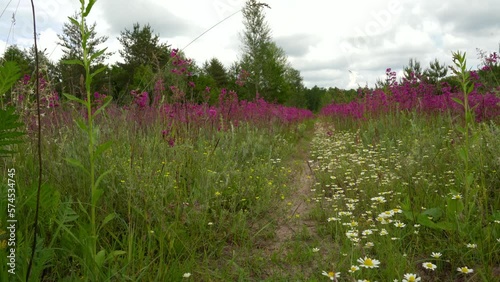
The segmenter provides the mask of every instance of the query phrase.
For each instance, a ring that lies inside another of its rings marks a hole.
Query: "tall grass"
[[[407,273],[418,274],[424,281],[453,281],[464,278],[474,281],[495,281],[498,277],[500,223],[499,219],[498,172],[500,168],[498,140],[494,136],[500,128],[494,123],[482,124],[476,128],[479,137],[469,148],[471,158],[468,163],[468,169],[481,177],[481,181],[473,181],[480,189],[476,191],[487,191],[488,204],[486,209],[479,208],[485,204],[483,194],[471,194],[468,200],[464,197],[465,181],[462,175],[465,168],[459,153],[465,141],[448,119],[442,117],[423,117],[414,113],[370,119],[357,127],[325,122],[337,128],[324,128],[318,131],[313,142],[313,150],[317,180],[315,199],[318,203],[314,217],[324,226],[320,232],[336,241],[337,249],[323,260],[332,262],[324,268],[341,271],[351,278],[385,281],[400,279]],[[360,266],[358,259],[366,256],[382,262],[377,269],[362,268],[352,273],[347,272],[351,266]],[[475,270],[469,275],[458,273],[457,268],[464,266]],[[426,269],[423,265],[426,261],[438,266],[435,270]],[[443,254],[439,258],[430,256],[434,252]],[[467,212],[463,207],[468,205],[472,207]]]

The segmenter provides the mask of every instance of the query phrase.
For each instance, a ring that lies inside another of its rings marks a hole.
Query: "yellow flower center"
[[[374,265],[372,259],[369,259],[369,258],[365,260],[364,264],[368,266],[373,266]]]
[[[328,272],[328,276],[330,277],[334,277],[335,273],[333,272]]]

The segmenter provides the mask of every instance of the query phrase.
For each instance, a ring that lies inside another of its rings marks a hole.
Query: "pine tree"
[[[409,64],[409,65],[404,67],[404,77],[408,80],[413,80],[415,79],[420,80],[422,76],[422,71],[420,63],[417,59],[411,58],[410,57]]]
[[[80,28],[75,22],[69,21],[63,25],[63,33],[58,35],[59,40],[59,45],[62,47],[63,55],[60,61],[60,66],[62,74],[62,79],[63,91],[68,91],[73,94],[82,93],[82,83],[84,76],[84,70],[82,66],[74,64],[69,65],[62,63],[66,60],[83,60],[83,51],[81,43],[82,38]],[[87,44],[87,49],[90,55],[94,54],[99,51],[98,46],[105,43],[109,37],[105,36],[97,37],[97,32],[95,31],[96,23],[94,23],[90,26],[85,26],[86,30],[90,31],[90,35]],[[91,68],[97,68],[102,66],[104,62],[113,53],[107,52],[97,58]],[[78,20],[80,16],[77,12],[71,17]],[[95,88],[99,88],[98,82]]]
[[[440,64],[440,63],[437,58],[432,62],[431,61],[429,68],[428,68],[424,71],[424,75],[427,81],[433,84],[437,84],[440,80],[446,76],[447,74],[448,69],[445,64]]]

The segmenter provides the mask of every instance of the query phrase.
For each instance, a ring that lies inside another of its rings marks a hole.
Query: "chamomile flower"
[[[339,278],[341,273],[339,272],[330,272],[322,271],[322,275],[329,277],[332,281],[336,280],[336,278]]]
[[[459,267],[458,266],[457,271],[463,274],[468,274],[473,273],[473,269],[468,268],[467,266],[462,266],[464,267]]]
[[[360,258],[356,261],[359,262],[361,267],[368,268],[378,268],[380,263],[380,261],[375,259],[369,258],[365,256],[364,258]]]
[[[477,248],[477,244],[468,243],[466,246],[468,247],[466,248]]]
[[[365,248],[372,248],[374,245],[374,243],[372,242],[368,242],[365,244]]]
[[[394,224],[394,226],[399,228],[403,228],[407,225],[405,223],[398,221],[397,220]]]
[[[434,270],[438,267],[436,265],[430,262],[426,262],[422,263],[422,266],[426,269]]]
[[[431,255],[431,257],[438,259],[443,255],[439,252],[432,252]]]
[[[388,233],[386,229],[382,229],[379,234],[380,234],[380,236],[388,235]]]
[[[357,266],[353,265],[352,265],[348,271],[349,273],[353,273],[361,269]]]
[[[415,282],[422,281],[420,280],[422,279],[415,274],[411,273],[407,273],[405,274],[404,275],[404,280],[403,278],[402,282]]]
[[[362,232],[363,237],[364,236],[365,236],[373,234],[373,231],[369,229],[365,230]]]
[[[191,273],[187,272],[189,273],[184,273],[183,276],[183,278],[189,278],[191,275]]]

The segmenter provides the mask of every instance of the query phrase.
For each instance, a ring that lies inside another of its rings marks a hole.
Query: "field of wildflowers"
[[[106,94],[92,91],[91,61],[97,57],[88,55],[79,63],[86,69],[85,92],[80,98],[66,93],[62,99],[49,82],[40,77],[41,117],[38,121],[33,97],[34,79],[26,75],[13,87],[6,105],[15,107],[25,126],[26,135],[12,158],[1,159],[2,174],[15,168],[17,229],[15,233],[16,273],[8,273],[8,245],[7,214],[0,213],[0,281],[24,281],[28,273],[33,237],[33,219],[38,215],[38,235],[29,281],[417,281],[500,281],[500,125],[499,84],[484,84],[483,79],[499,68],[498,55],[489,56],[480,73],[467,70],[464,57],[459,53],[454,54],[456,85],[431,83],[414,76],[397,82],[396,74],[388,68],[385,86],[374,90],[360,89],[360,97],[348,103],[326,105],[317,116],[307,110],[275,104],[258,97],[251,101],[240,100],[236,91],[222,88],[216,100],[210,88],[187,81],[190,61],[183,59],[175,48],[170,55],[173,81],[156,80],[153,93],[137,90],[130,92],[130,103],[113,103]],[[39,190],[36,177],[38,152],[44,161],[43,183]],[[89,13],[94,1],[82,2],[81,15]],[[85,19],[82,15],[80,26],[85,50]],[[5,196],[9,187],[3,176],[0,191]],[[250,73],[242,72],[236,83],[241,86]],[[0,198],[0,209],[5,211],[9,200]],[[39,125],[43,133],[43,139],[36,139]]]
[[[50,89],[50,83],[42,80],[42,111],[41,124],[44,135],[42,147],[46,175],[41,194],[39,241],[31,280],[174,281],[190,280],[203,281],[277,281],[290,280],[313,281],[493,281],[499,280],[500,246],[500,176],[499,105],[498,88],[485,91],[477,81],[466,95],[444,85],[436,96],[437,88],[424,82],[403,80],[398,83],[389,69],[387,88],[374,90],[347,104],[328,104],[317,117],[309,111],[271,103],[259,98],[252,101],[239,100],[236,91],[223,89],[215,103],[194,102],[184,97],[175,99],[133,90],[129,105],[109,104],[108,96],[96,92],[90,95],[90,109],[62,99]],[[10,103],[16,107],[26,123],[27,137],[8,165],[16,167],[19,203],[18,210],[25,218],[33,218],[36,205],[35,155],[36,151],[34,104],[28,98],[34,82],[26,76],[18,82]],[[19,257],[28,257],[32,235],[30,221],[20,221],[17,242]],[[97,201],[92,199],[87,168],[92,161],[102,193]],[[90,218],[88,204],[95,203],[95,258],[89,259]],[[82,131],[83,124],[73,120],[87,120],[90,114],[95,124],[91,136]],[[101,155],[86,155],[89,137],[93,139]],[[464,120],[464,99],[468,99],[474,119]],[[19,260],[17,278],[23,280],[27,260]],[[7,279],[5,256],[1,256],[2,281]],[[160,81],[155,84],[163,89],[169,88]],[[95,269],[90,264],[95,260],[101,260]],[[179,89],[171,86],[172,94]],[[0,231],[6,235],[3,224]]]

